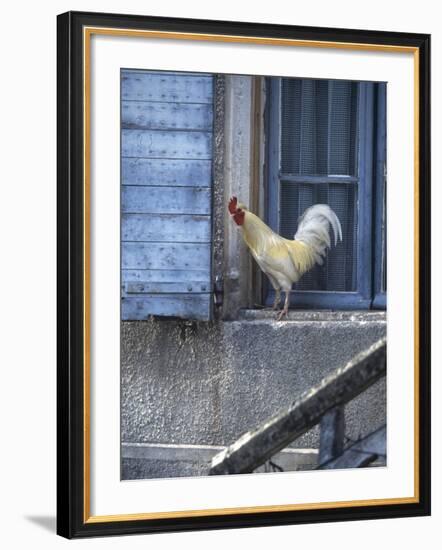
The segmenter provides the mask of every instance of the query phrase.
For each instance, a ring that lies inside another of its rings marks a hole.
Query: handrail
[[[208,475],[246,473],[250,473],[263,464],[271,457],[317,424],[326,413],[337,406],[344,405],[369,387],[386,374],[386,338],[382,338],[324,379],[314,388],[306,392],[289,407],[267,421],[261,426],[243,435],[234,443],[214,457]]]
[[[340,455],[325,462],[319,465],[316,469],[339,469],[364,467],[380,457],[386,456],[386,425],[384,425],[373,432],[348,446]]]

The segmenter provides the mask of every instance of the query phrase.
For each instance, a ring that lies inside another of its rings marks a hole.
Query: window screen
[[[297,285],[297,290],[350,291],[356,290],[358,173],[358,83],[344,81],[282,79],[281,86],[279,204],[279,231],[282,236],[292,239],[296,231],[298,219],[309,205],[326,202],[334,210],[342,225],[343,241],[331,249],[323,266],[317,266],[303,277]]]

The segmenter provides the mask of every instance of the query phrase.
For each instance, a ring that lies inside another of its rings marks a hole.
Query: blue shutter
[[[179,73],[123,70],[121,74],[121,168],[122,180],[121,205],[121,252],[122,320],[143,320],[152,315],[208,321],[211,317],[212,294],[211,265],[213,103],[213,76]]]

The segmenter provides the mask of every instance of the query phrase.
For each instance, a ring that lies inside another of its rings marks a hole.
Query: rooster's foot
[[[280,321],[284,318],[282,317],[288,317],[288,308],[283,308],[278,314],[276,317],[277,322],[278,321]]]
[[[281,303],[281,296],[280,291],[276,291],[275,298],[274,300],[272,309],[275,311],[279,311]]]

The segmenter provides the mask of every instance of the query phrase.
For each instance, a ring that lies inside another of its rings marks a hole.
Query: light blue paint
[[[212,300],[211,263],[213,99],[213,77],[209,75],[188,74],[123,70],[121,77],[122,116],[121,147],[122,208],[121,225],[122,247],[122,318],[126,320],[147,319],[150,315],[169,316],[202,320],[210,320]]]
[[[210,216],[159,214],[123,214],[121,222],[122,224],[122,237],[123,241],[146,241],[180,243],[210,243],[211,237],[211,221]]]
[[[198,269],[197,268],[191,269],[188,267],[181,269],[178,267],[174,269],[123,269],[123,280],[127,282],[144,282],[173,283],[187,282],[190,280],[197,282],[201,282],[210,283],[210,270]],[[204,254],[210,252],[209,247],[206,247],[207,251],[199,252],[198,256],[204,260]],[[181,256],[183,260],[183,267],[185,262],[187,262],[187,257]],[[192,251],[186,250],[186,254],[194,252]],[[176,261],[174,265],[179,265]]]
[[[191,104],[135,101],[122,101],[122,128],[145,129],[165,129],[211,131],[213,118],[213,109],[212,104]]]
[[[177,159],[155,159],[133,158],[122,158],[122,183],[127,185],[180,186],[210,187],[212,180],[212,173],[211,160]]]
[[[122,212],[127,213],[149,213],[209,215],[211,206],[211,189],[207,188],[189,187],[169,187],[161,186],[157,187],[147,186],[123,186],[122,191]]]
[[[165,270],[208,270],[210,263],[210,259],[211,247],[210,243],[202,244],[176,243],[128,242],[123,242],[122,247],[122,267],[124,276],[124,269]],[[189,273],[188,278],[191,279],[192,275]]]
[[[122,151],[122,155],[126,157],[159,158],[207,159],[212,159],[212,133],[210,132],[149,130],[123,130],[121,135]]]
[[[191,319],[204,321],[210,319],[211,303],[211,293],[205,294],[156,294],[122,297],[122,318],[128,320],[146,320],[152,315],[177,317],[187,319]]]
[[[201,282],[189,280],[185,282],[148,282],[144,281],[140,282],[127,282],[124,286],[124,291],[126,295],[135,294],[168,294],[177,293],[192,294],[196,293],[199,294],[208,292],[208,282]]]
[[[166,73],[151,73],[147,70],[145,73],[139,72],[135,73],[122,71],[121,78],[121,94],[123,100],[137,100],[163,102],[188,103],[213,103],[213,78],[210,76],[191,76],[184,74],[180,74],[169,75]]]

